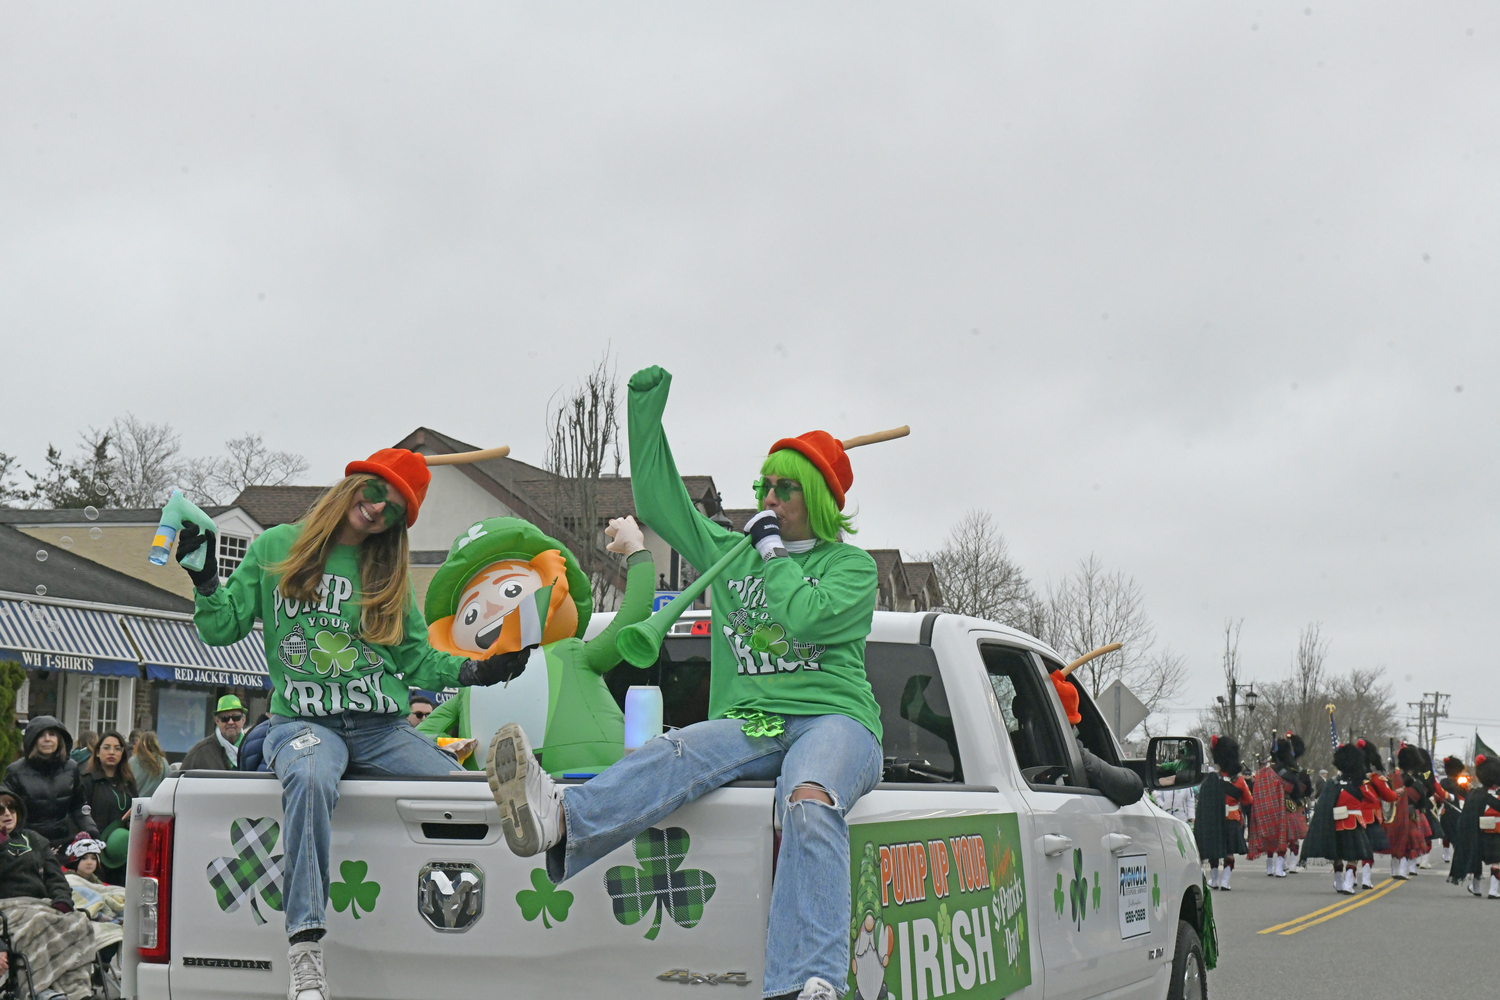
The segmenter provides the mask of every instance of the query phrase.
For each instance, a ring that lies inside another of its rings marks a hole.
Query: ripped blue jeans
[[[770,906],[763,994],[767,997],[800,990],[811,976],[823,977],[843,993],[849,968],[850,868],[847,813],[882,777],[882,746],[868,729],[844,715],[786,716],[785,732],[777,737],[747,737],[739,720],[711,720],[658,736],[584,784],[565,788],[566,838],[547,854],[548,874],[554,883],[570,878],[705,793],[733,780],[776,780],[776,809],[782,825],[782,841]],[[834,800],[832,807],[813,797],[789,802],[792,792],[805,785],[818,786]]]

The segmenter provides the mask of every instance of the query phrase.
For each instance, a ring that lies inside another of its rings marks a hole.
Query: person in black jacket
[[[3,784],[24,803],[27,814],[26,827],[39,833],[55,847],[62,847],[77,831],[85,831],[98,838],[99,830],[92,818],[78,765],[68,757],[73,742],[67,730],[55,717],[44,715],[32,718],[25,731],[23,741],[24,756],[8,766]]]
[[[100,828],[103,841],[117,844],[116,851],[123,856],[122,846],[127,845],[132,800],[138,795],[135,782],[127,766],[129,755],[124,736],[112,730],[101,734],[96,747],[82,773],[83,788],[93,822]],[[100,874],[109,884],[124,885],[125,870],[122,864],[117,867],[101,865]]]
[[[26,829],[27,812],[24,800],[6,788],[0,788],[0,898],[29,897],[51,900],[54,908],[63,913],[72,912],[72,891],[47,840],[34,829]]]

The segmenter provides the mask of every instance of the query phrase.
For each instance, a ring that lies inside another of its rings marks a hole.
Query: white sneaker
[[[831,983],[819,977],[813,977],[808,980],[799,994],[797,1000],[838,1000],[838,995]]]
[[[501,825],[508,846],[516,856],[527,857],[544,852],[557,844],[561,838],[563,792],[537,763],[524,733],[519,725],[512,723],[501,727],[490,744],[486,767],[490,787],[501,812]]]
[[[1287,876],[1286,863],[1285,855],[1278,855],[1275,859],[1274,877],[1283,878]]]
[[[290,972],[290,981],[287,995],[289,1000],[328,1000],[328,989],[321,942],[302,942],[289,946],[288,965]]]

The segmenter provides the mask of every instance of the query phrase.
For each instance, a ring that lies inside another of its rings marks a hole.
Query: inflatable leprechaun
[[[469,657],[533,649],[525,670],[503,686],[463,690],[424,719],[418,730],[432,736],[476,737],[476,750],[464,766],[482,769],[491,735],[507,722],[519,722],[541,758],[543,767],[553,775],[598,773],[623,756],[624,718],[602,676],[622,660],[614,639],[621,628],[649,617],[655,588],[655,567],[640,529],[631,517],[612,520],[606,529],[609,550],[627,555],[627,583],[623,603],[611,624],[591,641],[582,640],[593,610],[589,582],[570,551],[527,521],[503,516],[480,521],[458,538],[428,588],[424,605],[430,644],[437,649]]]

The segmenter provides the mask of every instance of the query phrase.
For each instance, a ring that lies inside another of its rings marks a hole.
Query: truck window
[[[865,649],[866,673],[881,712],[885,781],[950,783],[963,781],[960,757],[950,710],[936,657],[930,647],[904,643],[868,642]],[[607,685],[622,708],[629,685],[657,684],[663,691],[664,726],[680,728],[708,718],[710,675],[710,639],[699,636],[667,636],[657,663],[643,670],[622,664],[606,674]]]
[[[1108,726],[1098,708],[1092,701],[1087,689],[1081,684],[1076,675],[1071,675],[1066,679],[1079,691],[1079,713],[1082,721],[1076,727],[1079,741],[1084,747],[1106,762],[1115,765],[1120,765],[1120,760]],[[1040,657],[1043,670],[1049,673],[1062,669],[1062,665],[1045,657]]]
[[[1039,686],[1041,680],[1034,662],[1027,651],[990,642],[980,642],[980,648],[992,691],[1004,720],[1013,751],[1024,778],[1036,788],[1067,785],[1070,773],[1067,756],[1050,703]]]

